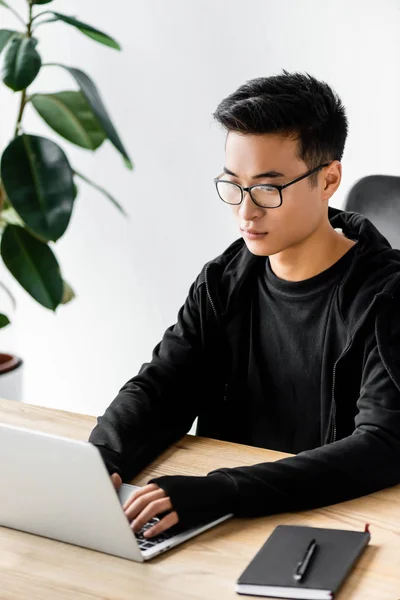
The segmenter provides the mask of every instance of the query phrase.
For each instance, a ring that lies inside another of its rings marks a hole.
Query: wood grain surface
[[[352,573],[347,579],[338,596],[338,600],[400,600],[400,485],[374,494],[348,502],[316,510],[251,519],[232,519],[143,564],[133,562],[97,552],[18,531],[0,527],[0,600],[172,600],[229,599],[240,598],[235,591],[236,580],[278,523],[361,530],[367,521],[370,525],[371,542]],[[287,455],[273,451],[187,435],[160,456],[131,482],[141,485],[154,476],[173,474],[204,475],[214,468],[239,466],[277,460]],[[86,441],[97,420],[93,417],[14,402],[0,399],[0,422],[12,424]],[[29,494],[27,494],[27,510],[29,510]]]

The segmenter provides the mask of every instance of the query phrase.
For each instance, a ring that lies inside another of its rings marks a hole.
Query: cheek
[[[300,242],[308,237],[317,228],[321,218],[318,208],[318,204],[311,201],[310,197],[302,198],[297,196],[293,201],[289,200],[278,208],[270,211],[267,217],[268,229],[272,235],[267,242],[272,245],[277,253],[286,247]],[[274,253],[273,249],[270,253]]]
[[[299,231],[313,229],[320,220],[321,216],[322,203],[316,195],[312,195],[309,193],[302,196],[299,195],[292,198],[288,198],[286,202],[284,201],[280,208],[276,211],[281,213],[274,216],[285,229],[295,230]]]
[[[236,205],[238,206],[230,206],[231,214],[233,217],[236,224],[241,223],[242,223],[243,219],[241,215],[239,214],[240,206],[241,205]]]

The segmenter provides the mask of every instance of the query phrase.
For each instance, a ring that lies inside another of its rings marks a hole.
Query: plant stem
[[[99,185],[90,180],[82,174],[74,169],[73,170],[73,174],[79,177],[84,181],[105,195],[118,209],[127,219],[129,217],[128,216],[124,208],[113,198],[109,192]]]
[[[0,288],[2,288],[6,293],[9,297],[12,303],[13,307],[14,311],[16,307],[16,302],[15,298],[7,287],[1,282],[0,283]]]
[[[28,0],[29,8],[29,13],[28,20],[27,31],[28,37],[31,37],[31,31],[33,18],[32,14],[33,10],[32,0]]]
[[[26,88],[22,90],[21,97],[20,106],[14,133],[14,138],[19,134],[22,120],[23,113],[27,102],[26,94],[28,93]],[[32,23],[33,19],[32,14],[33,9],[32,0],[28,0],[29,10],[27,28],[27,37],[30,38],[32,37]]]
[[[38,18],[44,15],[45,14],[52,14],[52,11],[45,10],[47,11],[44,11],[40,13],[39,13],[33,17],[31,21],[33,22]]]
[[[37,22],[33,24],[32,33],[36,32],[37,28],[41,25],[52,22],[58,21],[59,19],[55,17],[53,18],[45,19],[45,20]]]
[[[25,108],[26,100],[26,89],[25,89],[23,90],[22,91],[21,98],[20,107],[17,119],[16,128],[15,126],[14,138],[15,136],[16,138],[19,133],[21,123],[24,109]]]

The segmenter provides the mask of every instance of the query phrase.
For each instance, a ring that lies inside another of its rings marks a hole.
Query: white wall
[[[46,62],[61,62],[87,70],[97,83],[118,130],[136,165],[131,173],[108,142],[94,156],[61,141],[30,109],[26,111],[25,131],[50,137],[62,145],[75,167],[113,192],[131,216],[125,221],[109,202],[83,183],[69,229],[55,248],[64,276],[77,291],[77,300],[52,314],[35,303],[0,266],[0,275],[17,295],[18,305],[13,325],[0,333],[0,349],[14,351],[25,359],[25,402],[96,415],[102,413],[121,387],[147,360],[166,327],[173,323],[191,283],[204,263],[218,254],[238,236],[229,211],[215,196],[212,179],[223,166],[224,135],[211,116],[220,100],[248,79],[279,73],[282,69],[306,71],[334,86],[347,107],[351,127],[343,162],[343,183],[330,204],[341,207],[349,187],[361,176],[374,173],[399,174],[400,165],[400,68],[400,1],[340,0],[331,3],[318,0],[168,0],[115,0],[112,4],[95,0],[58,0],[43,7],[74,15],[115,36],[123,46],[122,54],[99,45],[64,24],[48,24],[39,29],[40,50]],[[0,92],[0,149],[4,149],[13,131],[19,97],[3,87]],[[30,91],[74,89],[73,81],[61,69],[44,69]],[[0,8],[1,28],[18,25],[9,12]],[[11,1],[20,12],[26,12],[25,0]]]

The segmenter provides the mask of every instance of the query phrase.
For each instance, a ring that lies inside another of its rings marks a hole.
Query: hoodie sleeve
[[[199,283],[201,273],[191,287],[187,299],[179,312],[176,324],[166,330],[160,343],[154,348],[151,362],[144,364],[137,375],[126,383],[102,416],[97,419],[97,424],[90,435],[89,442],[98,447],[109,473],[116,472],[127,482],[147,464],[189,430],[198,413],[200,402],[206,403],[206,395],[203,389],[206,355],[204,347],[204,333],[200,315],[202,311],[209,310],[207,297],[203,285]]]
[[[357,403],[358,411],[355,417],[355,429],[352,435],[327,445],[276,461],[234,468],[222,468],[211,471],[206,477],[196,478],[172,476],[152,480],[165,490],[183,521],[194,513],[201,514],[203,503],[205,512],[223,513],[229,512],[242,517],[253,517],[288,511],[305,510],[341,502],[365,495],[396,484],[400,482],[400,400],[399,381],[391,368],[397,360],[400,375],[400,320],[398,316],[391,329],[386,321],[387,342],[382,354],[382,342],[378,345],[376,337],[370,347],[364,368],[360,393]]]

